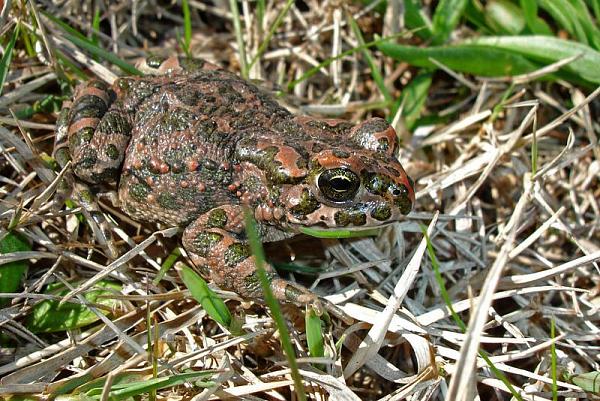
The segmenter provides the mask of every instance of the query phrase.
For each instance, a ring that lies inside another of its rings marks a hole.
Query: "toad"
[[[143,65],[152,75],[119,78],[110,86],[101,81],[91,80],[77,87],[73,101],[65,104],[58,120],[54,156],[62,167],[70,160],[75,179],[93,186],[111,186],[116,189],[122,209],[135,220],[183,227],[182,243],[193,263],[219,286],[249,298],[263,298],[255,262],[246,239],[243,215],[244,206],[252,210],[262,242],[276,241],[298,234],[302,226],[318,230],[371,228],[394,222],[410,212],[414,201],[412,182],[395,156],[398,144],[395,130],[382,118],[372,118],[356,124],[342,120],[295,116],[281,106],[268,94],[249,82],[212,64],[194,59],[151,57]],[[266,267],[272,290],[278,299],[303,303],[314,302],[315,296],[304,288],[280,278],[270,265]]]

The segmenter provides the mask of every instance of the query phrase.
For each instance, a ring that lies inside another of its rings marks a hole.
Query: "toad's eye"
[[[359,189],[360,183],[359,177],[353,172],[344,168],[337,168],[324,171],[318,178],[318,186],[320,190],[326,198],[334,202],[344,202],[352,199]]]

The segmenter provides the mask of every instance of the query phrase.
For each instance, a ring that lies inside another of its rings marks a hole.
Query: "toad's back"
[[[273,125],[291,118],[290,113],[253,85],[224,70],[201,70],[197,72],[177,75],[136,78],[123,78],[115,84],[117,99],[112,106],[126,111],[132,118],[131,139],[127,148],[119,188],[119,195],[124,207],[132,217],[147,221],[158,221],[181,226],[191,221],[201,214],[219,205],[240,202],[230,187],[234,182],[233,155],[237,141],[250,131],[263,130],[268,132]]]

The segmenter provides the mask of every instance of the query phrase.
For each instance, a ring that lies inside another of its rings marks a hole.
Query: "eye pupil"
[[[333,189],[340,192],[347,191],[351,188],[351,183],[347,178],[343,177],[334,177],[329,181],[332,188]]]
[[[338,168],[324,171],[318,178],[318,187],[322,194],[328,199],[335,202],[344,202],[352,199],[358,191],[360,184],[360,178],[353,172],[344,168]]]

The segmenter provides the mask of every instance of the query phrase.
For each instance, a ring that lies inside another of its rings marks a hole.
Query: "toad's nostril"
[[[400,189],[394,189],[393,191],[393,195],[395,196],[399,196],[401,193]]]

